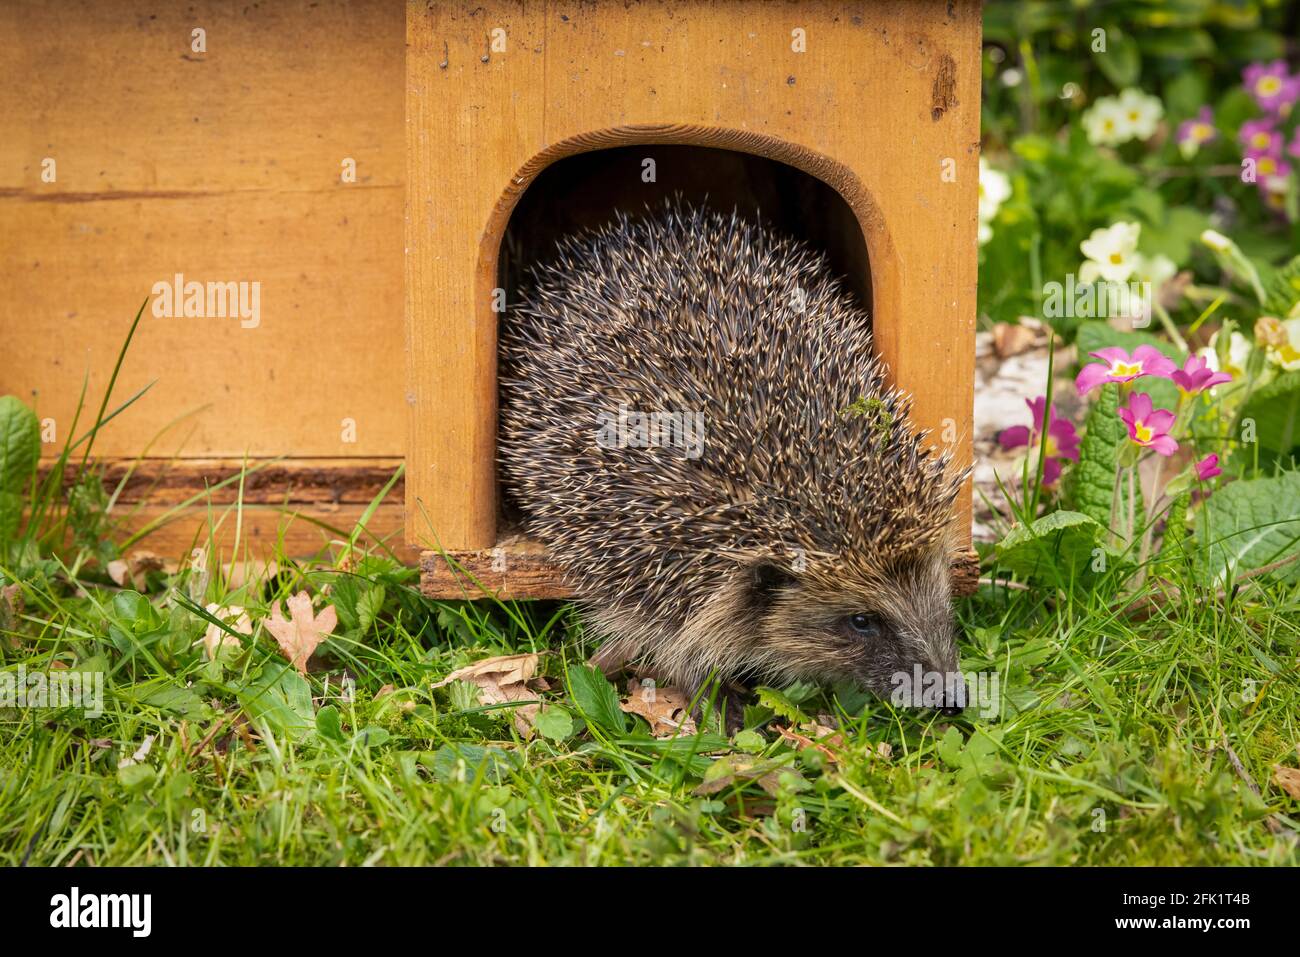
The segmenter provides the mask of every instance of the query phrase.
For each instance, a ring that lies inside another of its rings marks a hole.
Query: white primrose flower
[[[1124,116],[1132,137],[1142,140],[1148,139],[1155,133],[1164,114],[1163,105],[1159,98],[1145,93],[1135,88],[1129,88],[1121,92],[1118,99],[1118,105]]]
[[[1101,97],[1083,114],[1082,120],[1088,140],[1094,145],[1115,146],[1132,138],[1132,127],[1124,110],[1116,99],[1111,97]]]
[[[1094,230],[1089,238],[1080,244],[1080,248],[1087,260],[1095,265],[1090,268],[1086,262],[1080,271],[1080,278],[1086,281],[1093,281],[1098,277],[1110,282],[1122,282],[1128,280],[1136,267],[1136,250],[1141,228],[1139,223],[1118,222],[1107,228]]]
[[[992,236],[991,223],[1003,202],[1010,197],[1012,191],[1008,175],[991,167],[982,156],[979,161],[979,187],[978,210],[979,227],[978,234],[980,245],[986,243]]]
[[[1197,351],[1197,355],[1205,360],[1207,368],[1215,372],[1228,372],[1238,379],[1242,379],[1253,348],[1251,341],[1240,332],[1233,331],[1230,338],[1227,362],[1227,367],[1223,369],[1219,361],[1217,348],[1218,332],[1213,334],[1207,346]]]

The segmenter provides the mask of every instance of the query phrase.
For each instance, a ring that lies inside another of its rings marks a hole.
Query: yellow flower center
[[[1113,120],[1109,119],[1105,119],[1103,123],[1103,128],[1107,131],[1112,131],[1115,125]]]
[[[1264,132],[1253,134],[1251,141],[1253,147],[1259,149],[1265,149],[1270,145],[1271,137],[1268,133]]]
[[[1266,175],[1270,175],[1276,171],[1276,164],[1272,157],[1265,156],[1260,158],[1257,165],[1257,171]]]
[[[1128,117],[1130,121],[1136,123],[1140,117],[1140,113],[1135,110],[1129,112]]]
[[[1194,139],[1201,141],[1207,141],[1213,137],[1213,128],[1207,124],[1195,124],[1192,129],[1192,135]]]
[[[1281,79],[1275,76],[1267,76],[1260,79],[1257,83],[1256,89],[1259,94],[1265,96],[1270,96],[1275,94],[1281,89]]]
[[[1123,255],[1120,253],[1112,253],[1109,257],[1110,262],[1115,265],[1119,265],[1123,263]]]
[[[1136,441],[1144,444],[1150,442],[1153,434],[1152,430],[1142,422],[1139,421],[1134,424],[1135,437]]]
[[[1117,361],[1112,366],[1111,371],[1111,375],[1116,376],[1138,376],[1142,371],[1141,363],[1126,363]]]
[[[1047,437],[1045,447],[1045,455],[1049,458],[1057,457],[1059,454],[1058,447],[1054,438],[1049,434]]]

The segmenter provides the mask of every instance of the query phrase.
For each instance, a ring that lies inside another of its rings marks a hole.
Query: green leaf
[[[1133,37],[1116,29],[1112,28],[1107,30],[1107,47],[1104,53],[1099,51],[1093,53],[1094,60],[1101,71],[1111,83],[1120,88],[1130,86],[1137,81],[1141,68],[1141,52],[1137,42]]]
[[[117,774],[119,782],[126,791],[133,792],[140,792],[148,790],[155,781],[157,774],[152,766],[141,763],[136,763],[117,768]]]
[[[1300,551],[1300,473],[1292,472],[1277,477],[1234,482],[1214,493],[1199,511],[1196,526],[1198,545],[1208,553],[1208,575],[1221,582],[1244,571],[1274,563]],[[1300,562],[1294,562],[1271,573],[1272,578],[1290,583],[1300,582]]]
[[[378,747],[390,740],[391,735],[386,729],[375,726],[368,726],[353,734],[353,742],[363,747]]]
[[[1181,60],[1212,56],[1215,51],[1214,41],[1208,32],[1200,29],[1188,29],[1184,30],[1164,29],[1144,33],[1142,41],[1143,52],[1150,56],[1171,58]]]
[[[510,771],[519,769],[524,764],[520,755],[497,748],[485,747],[462,743],[445,745],[432,755],[431,769],[436,779],[442,782],[458,780],[463,775],[465,780],[473,780],[481,770],[484,778],[490,784],[500,784],[508,775]],[[419,762],[428,765],[426,757],[422,754]]]
[[[585,719],[607,730],[622,733],[627,730],[627,717],[619,705],[619,697],[616,690],[598,669],[577,664],[568,666],[567,677],[570,693]]]
[[[1105,529],[1110,529],[1112,504],[1119,456],[1128,440],[1127,428],[1118,416],[1118,385],[1106,384],[1099,390],[1085,422],[1086,431],[1080,442],[1080,459],[1070,471],[1065,488],[1065,499],[1072,509],[1093,519]],[[1120,507],[1126,510],[1128,499],[1127,487],[1121,487]],[[1139,501],[1137,505],[1139,528],[1145,513]]]
[[[34,412],[14,395],[0,396],[0,488],[20,493],[35,473],[40,451],[39,423]]]
[[[340,713],[336,707],[331,704],[320,709],[316,715],[316,728],[318,735],[322,738],[337,742],[341,742],[345,739],[342,730]]]
[[[1162,254],[1170,258],[1175,264],[1184,263],[1190,258],[1202,232],[1210,226],[1210,220],[1203,212],[1187,206],[1177,206],[1155,219],[1148,219],[1143,225],[1139,248],[1145,255],[1152,256]]]
[[[191,688],[183,687],[169,682],[161,686],[151,689],[137,699],[139,703],[158,708],[191,720],[202,721],[212,717],[212,708]]]
[[[1225,61],[1270,61],[1283,58],[1287,52],[1284,38],[1276,32],[1260,29],[1222,31],[1219,35],[1219,46],[1221,55]],[[1232,9],[1225,4],[1225,8]]]
[[[756,692],[760,704],[766,707],[787,720],[799,724],[806,723],[811,720],[787,695],[778,690],[767,687],[757,687]]]
[[[40,452],[39,423],[34,412],[14,395],[0,396],[0,537],[9,538],[15,533],[21,521],[24,499],[23,492],[35,474]]]
[[[1285,373],[1252,393],[1241,414],[1241,421],[1253,420],[1255,424],[1255,439],[1262,447],[1285,454],[1300,443],[1300,371]]]
[[[1265,283],[1266,300],[1263,312],[1284,319],[1300,317],[1300,254],[1284,265],[1275,270]]]
[[[1074,577],[1091,563],[1094,551],[1105,538],[1106,528],[1087,514],[1062,510],[1041,517],[1028,526],[1016,524],[998,545],[997,555],[1000,566],[1023,577],[1053,580],[1065,580]]]
[[[1166,524],[1159,554],[1162,559],[1175,559],[1184,552],[1185,543],[1188,536],[1187,517],[1192,492],[1188,490],[1177,496],[1172,503],[1166,517]]]
[[[574,725],[572,715],[563,708],[556,706],[551,706],[537,714],[534,724],[538,732],[542,737],[555,741],[563,741],[573,736],[574,732]]]
[[[383,585],[378,583],[371,586],[359,599],[356,604],[356,611],[359,629],[364,632],[377,620],[385,602],[386,590]]]
[[[316,726],[309,683],[287,663],[267,663],[247,684],[236,690],[236,698],[260,733],[268,732],[300,743],[311,735]]]

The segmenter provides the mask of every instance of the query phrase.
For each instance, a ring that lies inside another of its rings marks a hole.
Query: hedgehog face
[[[754,615],[753,629],[762,658],[780,664],[792,677],[856,681],[877,695],[901,705],[934,705],[953,715],[960,711],[965,698],[959,674],[951,598],[950,567],[945,548],[907,557],[883,572],[863,570],[856,564],[813,565],[799,574],[762,561],[753,571]],[[922,695],[927,680],[941,693]]]

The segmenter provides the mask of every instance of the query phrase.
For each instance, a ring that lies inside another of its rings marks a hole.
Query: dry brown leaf
[[[1006,323],[997,323],[992,328],[995,353],[1003,359],[1028,351],[1034,345],[1037,335],[1035,331],[1023,325]]]
[[[1274,765],[1273,781],[1289,795],[1296,800],[1300,800],[1300,769]]]
[[[0,588],[0,632],[12,632],[17,630],[18,620],[24,609],[24,603],[21,585],[16,582]],[[19,645],[19,638],[15,635],[2,634],[0,640],[12,648],[17,649]]]
[[[301,674],[306,674],[306,664],[316,648],[337,626],[337,615],[333,606],[325,606],[318,615],[314,612],[310,596],[303,590],[287,599],[290,618],[285,620],[278,604],[272,606],[271,616],[263,622],[276,640],[284,654]]]
[[[690,700],[683,692],[671,687],[643,687],[637,679],[631,679],[628,686],[628,697],[620,702],[620,707],[623,712],[640,716],[650,725],[651,734],[656,737],[672,736],[677,734],[688,735],[696,733],[696,724],[689,712]]]
[[[776,727],[782,737],[794,743],[797,750],[812,748],[820,752],[832,763],[838,762],[838,755],[830,748],[842,748],[844,744],[843,734],[836,729],[814,722],[799,725],[802,734],[787,727]]]
[[[152,571],[167,571],[167,563],[158,555],[145,551],[133,552],[126,560],[114,560],[107,563],[106,571],[116,585],[138,589],[145,585],[147,572]]]
[[[111,580],[119,586],[124,586],[129,574],[129,567],[127,562],[119,559],[108,562],[106,570]]]
[[[252,635],[251,621],[243,606],[222,606],[216,603],[210,603],[205,606],[207,611],[230,626],[233,630],[245,635]],[[234,636],[210,622],[204,634],[200,640],[204,647],[207,660],[214,660],[223,645],[237,650],[242,648],[241,642]]]
[[[711,772],[709,777],[693,790],[693,795],[706,796],[718,793],[741,780],[754,780],[764,792],[771,796],[776,796],[780,790],[780,774],[787,771],[797,778],[803,777],[793,768],[784,765],[774,766],[771,761],[756,761],[738,756],[719,759],[724,769],[721,773]]]
[[[526,686],[536,671],[539,656],[534,653],[488,658],[455,671],[442,681],[432,685],[437,688],[458,680],[473,684],[480,689],[480,700],[485,704],[499,704],[520,701],[535,701],[511,709],[514,726],[523,737],[533,734],[533,719],[540,708],[536,693]]]

